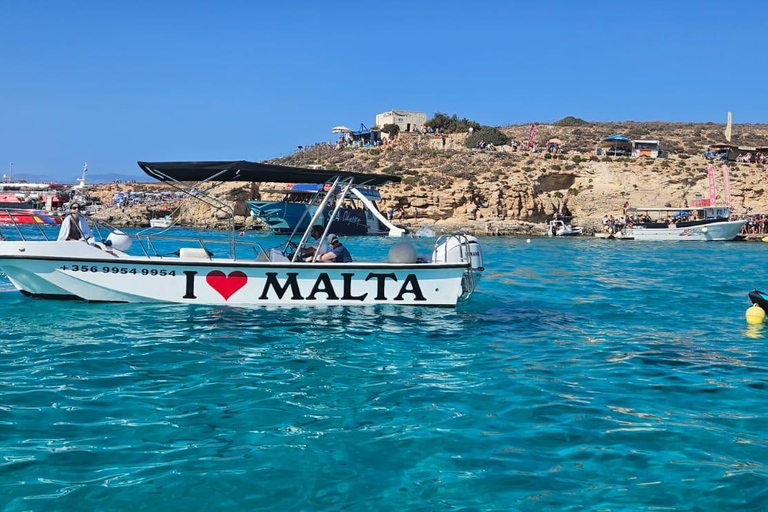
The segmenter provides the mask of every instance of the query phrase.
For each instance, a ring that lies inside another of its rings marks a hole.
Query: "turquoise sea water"
[[[768,340],[762,328],[748,329],[744,319],[750,288],[768,288],[765,266],[768,243],[644,243],[572,239],[483,238],[487,271],[477,294],[456,310],[409,308],[236,309],[166,305],[91,304],[25,299],[3,277],[0,288],[0,511],[133,510],[218,510],[768,510]],[[391,240],[362,238],[346,240],[354,257],[384,257]],[[270,247],[279,239],[247,234]],[[425,253],[434,240],[416,240]]]

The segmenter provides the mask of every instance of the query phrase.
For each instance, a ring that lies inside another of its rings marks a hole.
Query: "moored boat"
[[[334,216],[330,223],[331,232],[342,235],[379,235],[402,236],[406,230],[393,225],[379,210],[377,204],[381,197],[377,189],[369,186],[356,186],[343,199],[341,195],[342,189],[338,186],[330,197],[331,205],[338,201],[340,205],[339,209],[324,208],[322,222],[328,225],[332,212]],[[282,189],[264,191],[270,193],[282,194],[282,199],[274,201],[248,201],[247,204],[253,215],[264,223],[275,234],[291,234],[295,229],[304,230],[308,227],[310,219],[319,208],[319,201],[328,191],[328,184],[298,183],[288,184]]]
[[[636,240],[657,241],[730,241],[736,239],[742,227],[746,224],[747,220],[731,220],[731,207],[724,206],[704,206],[672,208],[668,207],[656,208],[629,208],[628,213],[635,221],[621,230],[622,236],[632,238]]]
[[[174,222],[173,218],[169,215],[167,215],[162,217],[150,219],[150,227],[157,228],[169,228],[173,226]]]
[[[43,210],[29,209],[17,209],[8,208],[0,210],[0,224],[41,224],[52,225],[61,224],[63,219],[60,213]]]
[[[26,295],[55,298],[76,298],[92,301],[117,302],[169,302],[173,303],[246,306],[263,305],[288,305],[293,306],[390,304],[395,305],[453,307],[472,296],[483,270],[481,249],[477,238],[460,233],[439,238],[430,257],[425,262],[408,242],[401,242],[390,248],[388,262],[357,261],[346,263],[320,262],[316,253],[310,262],[301,262],[298,251],[291,253],[291,240],[300,233],[294,230],[284,245],[266,250],[257,242],[240,241],[234,232],[233,212],[230,206],[199,190],[199,184],[217,181],[270,182],[311,182],[332,184],[308,224],[313,227],[321,219],[336,186],[342,187],[342,200],[355,185],[377,185],[401,179],[395,176],[336,171],[322,171],[240,161],[221,162],[139,162],[140,167],[149,175],[229,214],[230,229],[220,256],[209,249],[223,240],[189,239],[141,233],[131,236],[116,229],[103,238],[99,226],[94,226],[102,242],[51,241],[42,229],[45,240],[30,240],[17,225],[17,240],[0,240],[0,266],[17,289]],[[160,243],[178,242],[179,248],[172,254],[155,250]],[[310,228],[298,237],[298,246],[303,246],[310,237]],[[332,234],[326,225],[318,244]],[[341,204],[337,199],[333,208],[335,216]]]
[[[564,220],[555,219],[550,221],[546,232],[546,236],[577,236],[583,234],[583,227],[577,226],[572,226],[569,221],[567,224]]]

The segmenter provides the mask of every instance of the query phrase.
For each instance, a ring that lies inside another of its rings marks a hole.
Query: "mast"
[[[79,183],[78,188],[85,188],[86,176],[88,170],[88,166],[87,162],[85,162],[84,167],[81,178],[76,178]]]

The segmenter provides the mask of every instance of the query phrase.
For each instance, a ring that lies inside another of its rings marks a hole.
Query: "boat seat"
[[[290,260],[289,258],[282,254],[282,252],[278,249],[274,248],[270,250],[270,260],[273,262],[289,262]]]
[[[210,253],[206,249],[200,248],[180,248],[179,253],[180,258],[203,259],[210,259]]]

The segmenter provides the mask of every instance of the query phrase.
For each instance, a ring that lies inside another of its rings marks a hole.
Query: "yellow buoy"
[[[764,322],[766,314],[764,310],[757,304],[753,304],[746,312],[746,317],[747,323],[752,324],[760,324]]]
[[[764,237],[761,240],[764,242],[768,242],[768,236]]]

